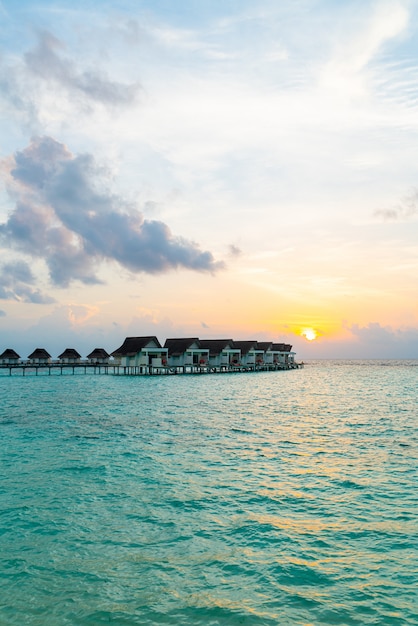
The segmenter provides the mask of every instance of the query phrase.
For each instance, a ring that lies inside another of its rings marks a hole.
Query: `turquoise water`
[[[303,369],[284,372],[136,378],[100,375],[0,376],[0,590],[0,624],[25,626],[98,625],[288,625],[418,625],[417,587],[418,573],[418,361],[404,362],[312,362]]]

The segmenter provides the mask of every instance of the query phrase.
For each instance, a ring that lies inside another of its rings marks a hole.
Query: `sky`
[[[291,343],[299,361],[320,358],[418,358],[418,1],[401,0],[71,0],[0,0],[0,351],[13,347],[24,359],[37,347],[44,347],[54,356],[72,346],[84,356],[97,346],[114,351],[126,336],[156,335],[162,343],[169,337],[231,338]]]

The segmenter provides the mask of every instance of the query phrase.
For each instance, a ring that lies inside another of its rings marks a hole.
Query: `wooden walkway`
[[[293,369],[299,369],[304,366],[301,362],[288,365],[276,365],[270,364],[258,365],[218,366],[214,367],[210,366],[189,365],[183,366],[147,366],[143,365],[133,366],[124,366],[115,364],[73,363],[72,364],[60,363],[38,364],[25,363],[11,364],[0,364],[0,376],[9,375],[36,375],[100,375],[133,376],[189,375],[196,375],[230,373],[241,373],[275,371],[283,371]]]

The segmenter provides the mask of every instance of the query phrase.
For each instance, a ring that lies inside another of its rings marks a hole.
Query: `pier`
[[[288,366],[271,364],[267,364],[251,366],[247,365],[229,365],[213,366],[187,365],[177,366],[123,365],[114,363],[96,364],[89,362],[67,363],[55,362],[36,364],[23,362],[11,364],[0,364],[0,376],[31,375],[37,376],[66,375],[102,375],[125,376],[160,376],[183,375],[225,374],[276,371],[284,371],[303,367],[302,363],[294,363]]]

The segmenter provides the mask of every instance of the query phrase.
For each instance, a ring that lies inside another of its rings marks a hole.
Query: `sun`
[[[305,337],[308,341],[312,341],[316,339],[317,338],[317,334],[315,330],[312,328],[305,328],[301,331],[301,335]]]

